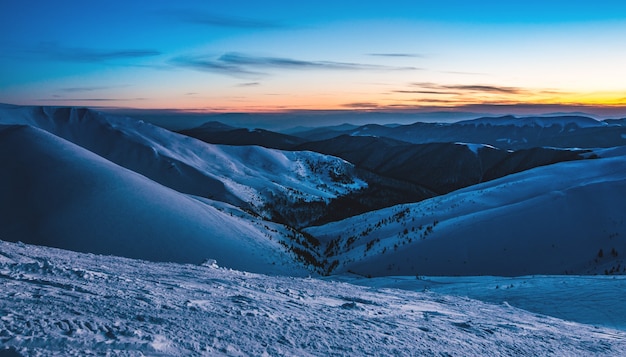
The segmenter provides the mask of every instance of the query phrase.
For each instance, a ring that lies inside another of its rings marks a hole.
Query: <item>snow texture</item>
[[[354,176],[354,166],[341,159],[311,152],[288,152],[252,146],[240,147],[213,145],[157,127],[142,121],[78,108],[32,107],[14,107],[0,106],[0,125],[26,125],[41,129],[82,147],[108,160],[180,192],[226,202],[239,207],[243,206],[269,218],[266,205],[271,204],[278,198],[287,202],[312,201],[326,201],[365,186],[365,182]],[[340,182],[336,180],[337,175],[345,179]]]
[[[359,287],[354,285],[310,279],[273,277],[217,268],[213,265],[185,265],[170,263],[151,263],[123,258],[85,254],[0,241],[0,347],[19,356],[159,355],[176,356],[246,356],[411,355],[435,355],[456,356],[479,355],[501,356],[596,355],[616,356],[626,354],[626,332],[570,322],[521,310],[506,304],[496,305],[436,293]]]
[[[449,295],[467,297],[490,303],[506,304],[529,311],[570,321],[606,327],[626,331],[626,306],[620,302],[626,289],[626,276],[622,275],[607,276],[603,275],[592,275],[578,276],[566,275],[505,277],[487,276],[442,277],[424,276],[394,276],[367,278],[352,274],[325,278],[379,289],[384,288],[393,288],[414,291],[429,291]]]
[[[262,220],[225,203],[197,199],[158,184],[143,176],[112,163],[80,147],[40,129],[28,126],[0,126],[0,161],[9,175],[0,175],[0,234],[8,240],[16,240],[86,252],[118,255],[149,260],[197,263],[209,258],[221,261],[229,267],[264,273],[292,273],[306,276],[307,270],[295,263],[293,258],[280,243],[295,233],[283,226]]]
[[[501,275],[509,276],[537,274],[618,274],[626,271],[623,255],[626,249],[626,162],[623,150],[599,150],[607,155],[603,158],[561,163],[534,169],[456,191],[417,203],[396,206],[305,230],[323,242],[330,261],[337,260],[335,272],[351,272],[374,276],[397,275]]]

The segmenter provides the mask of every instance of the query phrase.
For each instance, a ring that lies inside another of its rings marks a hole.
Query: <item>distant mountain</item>
[[[238,145],[238,146],[247,145],[255,145],[282,150],[287,150],[307,141],[299,137],[287,135],[261,129],[256,129],[232,128],[216,122],[212,122],[196,128],[179,131],[179,133],[188,136],[213,144]]]
[[[583,158],[583,152],[542,148],[536,148],[512,152],[495,148],[489,145],[457,143],[443,143],[413,144],[383,137],[342,135],[331,139],[307,143],[297,146],[293,150],[309,150],[342,158],[362,168],[380,175],[410,182],[421,186],[437,194],[444,194],[454,190],[536,167],[564,161],[578,160]]]
[[[221,132],[233,130],[238,129],[238,128],[223,123],[218,121],[209,121],[197,127],[187,130],[194,130],[198,132],[202,132],[205,131],[210,133],[215,132]],[[184,131],[186,130],[182,130],[180,131]]]
[[[602,122],[604,122],[609,125],[615,125],[622,126],[626,126],[626,118],[621,118],[623,119],[607,119]]]
[[[284,152],[255,145],[213,145],[130,118],[77,108],[0,106],[0,159],[5,168],[0,178],[0,238],[89,252],[127,256],[141,259],[192,262],[208,258],[221,260],[224,266],[266,273],[289,274],[357,272],[366,275],[415,274],[492,274],[497,275],[626,273],[623,257],[626,245],[619,237],[626,236],[623,195],[626,190],[626,146],[600,148],[625,137],[619,124],[591,122],[581,117],[525,119],[507,117],[452,124],[366,125],[327,140],[301,143]],[[283,144],[286,136],[261,130],[236,129],[213,121],[202,128],[229,142]],[[522,137],[530,147],[545,141],[554,144],[515,150],[503,149],[481,139],[507,134],[510,146],[519,146]],[[395,137],[416,138],[429,132],[443,142],[416,144]],[[585,150],[554,147],[575,141],[579,143],[609,143]]]
[[[228,204],[196,199],[156,183],[146,177],[119,166],[85,149],[40,129],[23,125],[0,125],[0,158],[4,174],[0,175],[0,237],[5,240],[50,246],[84,252],[116,255],[154,261],[168,261],[199,264],[207,258],[215,259],[225,266],[264,273],[305,275],[309,273],[286,248],[303,239],[286,227],[262,220]]]
[[[279,131],[284,134],[295,135],[299,133],[304,133],[312,131],[317,129],[316,127],[300,126],[283,130]],[[358,128],[360,126],[356,125],[347,123],[343,123],[343,124],[328,126],[323,127],[324,130],[332,130],[339,131],[350,130]]]
[[[604,157],[599,159],[560,163],[537,168],[473,186],[414,204],[396,206],[305,230],[321,241],[332,273],[353,272],[364,275],[380,276],[389,275],[505,275],[514,276],[534,274],[623,274],[626,270],[626,201],[622,198],[626,189],[626,149],[598,152]]]
[[[392,127],[371,124],[348,130],[339,131],[321,128],[308,132],[296,134],[309,141],[319,141],[343,135],[360,136],[374,136],[385,137],[413,143],[460,142],[488,144],[499,148],[516,150],[537,147],[582,148],[607,147],[626,145],[626,127],[612,125],[589,118],[577,116],[545,117],[528,117],[518,118],[510,116],[495,118],[482,118],[454,123],[417,123]]]
[[[460,121],[453,124],[459,125],[490,126],[512,126],[522,127],[527,126],[547,128],[554,126],[559,126],[564,129],[571,128],[573,129],[578,128],[601,127],[607,125],[604,123],[588,117],[580,116],[550,116],[528,117],[502,116],[504,117],[485,117],[472,120]]]

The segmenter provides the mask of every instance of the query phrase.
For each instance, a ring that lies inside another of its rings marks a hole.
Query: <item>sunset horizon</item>
[[[535,114],[555,112],[583,112],[603,118],[626,116],[626,70],[620,61],[626,54],[618,44],[626,29],[626,23],[619,15],[626,5],[594,6],[582,1],[549,3],[531,1],[521,5],[484,1],[473,5],[451,0],[432,4],[398,1],[381,6],[374,2],[333,4],[327,3],[293,5],[279,0],[265,4],[244,1],[237,7],[191,0],[174,6],[167,2],[87,4],[76,1],[45,2],[29,1],[0,4],[2,33],[0,40],[0,102],[18,105],[79,106],[110,109],[123,108],[209,113],[245,112],[252,113],[340,110],[400,112],[474,111],[497,115],[510,108],[512,114]]]

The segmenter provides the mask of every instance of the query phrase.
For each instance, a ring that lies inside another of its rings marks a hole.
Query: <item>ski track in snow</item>
[[[473,300],[434,293],[360,287],[344,283],[288,277],[272,277],[208,266],[154,263],[117,257],[78,253],[43,247],[0,241],[0,349],[9,347],[21,355],[49,356],[124,355],[130,356],[153,355],[229,355],[233,356],[293,355],[302,356],[325,355],[529,355],[626,355],[626,332],[569,322],[528,312],[506,305],[492,305]]]

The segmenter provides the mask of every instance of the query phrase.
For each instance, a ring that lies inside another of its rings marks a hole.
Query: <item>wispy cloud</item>
[[[188,68],[200,71],[216,73],[221,74],[238,77],[257,77],[267,74],[265,73],[251,70],[239,65],[233,64],[218,60],[208,59],[196,56],[180,56],[170,60],[170,64],[181,67]]]
[[[80,47],[64,47],[60,46],[55,43],[44,43],[33,49],[26,52],[48,58],[52,60],[71,62],[92,63],[97,63],[115,60],[135,59],[158,56],[162,54],[160,51],[149,49],[110,49],[106,50]]]
[[[236,86],[240,87],[253,87],[258,86],[261,84],[258,82],[248,82],[244,83],[241,83]]]
[[[444,85],[435,83],[426,82],[422,83],[412,83],[411,87],[417,87],[432,90],[433,94],[456,94],[449,91],[460,92],[475,92],[509,94],[523,94],[527,92],[525,89],[516,87],[500,86],[476,84],[466,85]],[[405,91],[410,92],[414,91]]]
[[[42,98],[37,100],[43,102],[121,102],[140,101],[147,100],[147,98],[64,98],[56,96],[53,96],[53,98]]]
[[[255,76],[266,75],[268,70],[274,69],[287,70],[346,70],[350,71],[361,70],[403,70],[407,71],[420,70],[420,68],[414,67],[400,67],[366,64],[346,62],[324,61],[311,61],[280,57],[274,57],[252,56],[233,52],[224,54],[214,59],[207,59],[206,57],[194,56],[183,56],[175,58],[171,62],[172,64],[193,69],[235,76],[239,77],[244,76]]]
[[[519,94],[525,92],[525,90],[519,88],[513,87],[496,86],[480,85],[453,85],[451,86],[445,86],[445,88],[456,90],[478,92],[487,92],[498,93],[515,94]]]
[[[380,108],[380,104],[373,102],[353,102],[351,103],[347,103],[342,105],[342,107],[354,109],[373,109]]]
[[[71,87],[61,88],[60,90],[64,92],[70,93],[85,92],[91,92],[111,89],[128,87],[128,85],[121,85],[119,86],[91,86],[75,87]]]
[[[421,54],[403,53],[370,53],[367,55],[372,56],[381,57],[385,57],[414,58],[424,58],[425,56]]]
[[[278,29],[287,27],[284,23],[277,21],[231,16],[222,16],[220,15],[189,10],[180,10],[176,11],[169,11],[166,16],[175,17],[178,21],[186,23],[214,27],[218,27],[242,29]]]

